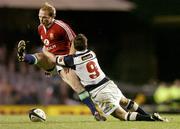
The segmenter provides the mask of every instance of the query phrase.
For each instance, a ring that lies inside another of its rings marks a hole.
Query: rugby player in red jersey
[[[55,19],[56,14],[56,10],[53,6],[48,3],[46,3],[40,8],[39,12],[39,16],[40,24],[38,28],[38,32],[41,39],[43,43],[43,47],[45,47],[49,52],[54,54],[55,55],[63,55],[72,54],[75,52],[72,42],[76,35],[70,27],[70,26],[65,23],[61,20],[59,20]],[[17,55],[20,62],[25,62],[29,64],[33,64],[43,69],[49,73],[52,73],[57,72],[60,76],[66,83],[70,85],[73,90],[78,93],[80,100],[89,107],[96,120],[101,121],[107,120],[104,118],[106,117],[101,116],[97,110],[94,104],[91,100],[91,98],[89,94],[84,88],[80,82],[73,69],[66,69],[60,66],[58,66],[45,56],[42,52],[33,54],[26,54],[25,52],[26,46],[26,42],[23,40],[21,40],[18,45]]]

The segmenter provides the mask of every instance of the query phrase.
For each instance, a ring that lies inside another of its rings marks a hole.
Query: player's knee
[[[131,100],[124,97],[122,99],[121,97],[120,104],[121,106],[126,107],[130,101]]]
[[[43,53],[35,53],[35,57],[37,58],[37,64],[36,65],[41,68],[47,71],[49,71],[51,69],[55,68],[55,63],[54,63],[47,58]]]

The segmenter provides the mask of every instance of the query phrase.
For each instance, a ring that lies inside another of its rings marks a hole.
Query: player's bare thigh
[[[45,70],[49,70],[54,68],[55,66],[55,65],[51,60],[50,62],[50,58],[49,60],[43,53],[35,53],[35,55],[38,61],[37,64],[37,66]]]
[[[62,69],[59,74],[60,74],[61,78],[67,83],[68,83],[75,92],[80,93],[85,90],[84,89],[84,88],[82,84],[81,84],[79,79],[74,71],[75,70],[69,69],[65,69],[67,68],[63,69]]]

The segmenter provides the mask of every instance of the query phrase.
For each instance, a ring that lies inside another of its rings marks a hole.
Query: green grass
[[[80,116],[70,115],[53,116],[49,116],[45,122],[31,122],[28,117],[28,116],[21,115],[17,116],[8,116],[4,115],[0,116],[0,129],[180,129],[180,114],[178,115],[165,115],[167,114],[161,115],[168,118],[171,121],[167,123],[165,122],[139,122],[133,121],[135,122],[124,121],[120,121],[111,117],[108,117],[108,120],[105,122],[96,122],[92,116],[84,115]]]

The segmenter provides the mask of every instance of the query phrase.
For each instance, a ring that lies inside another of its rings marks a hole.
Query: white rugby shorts
[[[109,81],[95,89],[91,91],[90,92],[90,93],[92,97],[93,102],[98,105],[98,106],[102,111],[103,112],[105,117],[106,117],[116,110],[117,108],[121,108],[119,103],[122,97],[124,97],[124,96],[120,90],[115,83],[111,80]]]

